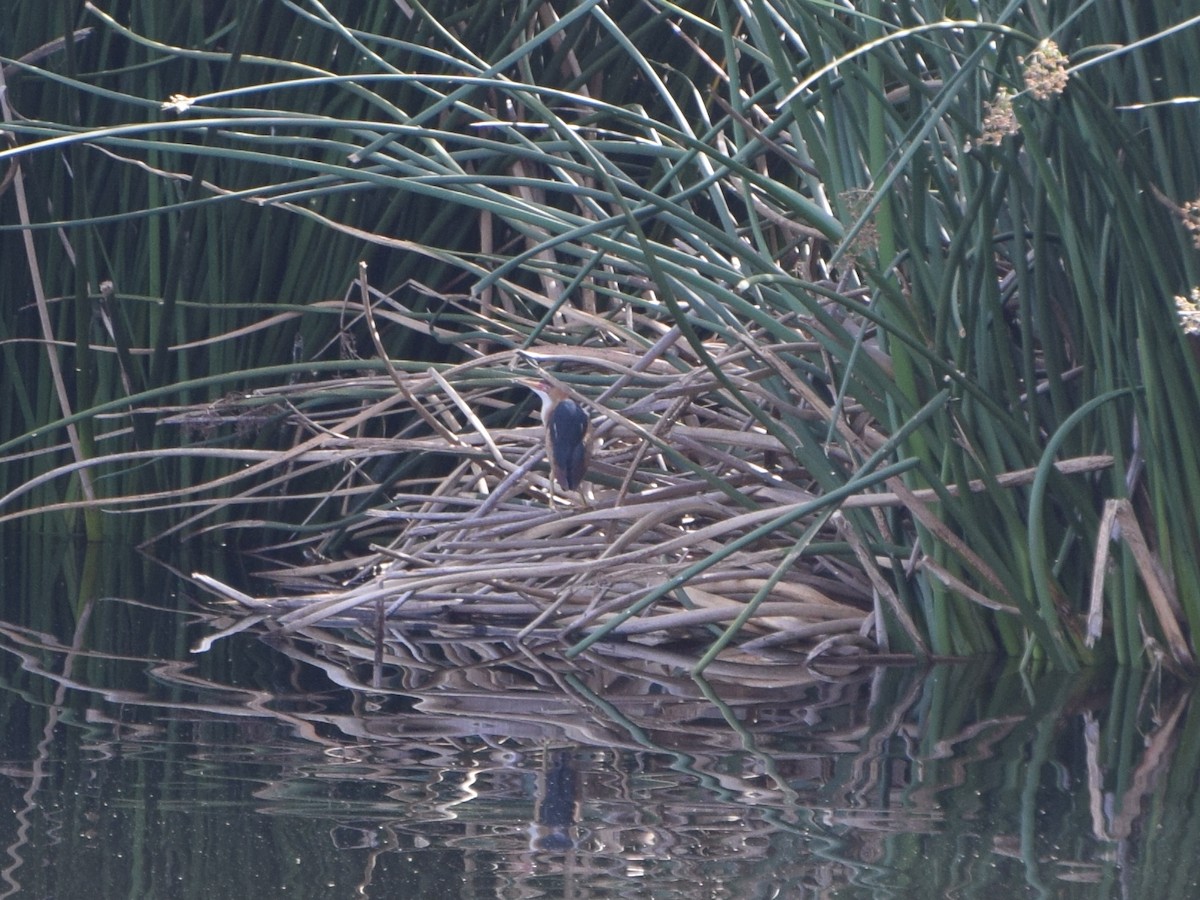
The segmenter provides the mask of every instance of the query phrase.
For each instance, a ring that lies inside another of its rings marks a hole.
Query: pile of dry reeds
[[[888,560],[848,523],[844,510],[866,510],[903,505],[929,528],[940,528],[927,507],[933,493],[907,490],[899,476],[907,464],[876,468],[897,442],[882,435],[851,397],[834,408],[819,379],[803,378],[797,356],[819,353],[816,345],[704,345],[722,376],[698,363],[676,329],[648,349],[547,347],[540,351],[495,353],[454,368],[404,372],[389,366],[391,385],[378,378],[355,386],[361,391],[384,389],[384,400],[334,421],[308,421],[290,464],[328,464],[335,453],[348,474],[341,501],[378,485],[364,475],[366,459],[381,454],[433,454],[443,465],[439,480],[395,483],[348,535],[369,554],[269,572],[286,589],[280,597],[259,600],[201,574],[204,584],[293,630],[321,623],[440,619],[571,638],[578,650],[602,636],[656,642],[700,638],[710,646],[704,663],[735,638],[743,652],[787,645],[810,654],[886,648],[885,608],[918,648],[923,642],[885,577]],[[544,457],[543,431],[515,377],[537,373],[563,384],[591,415],[594,450],[587,484],[569,496],[555,490]],[[843,485],[827,492],[797,460],[797,445],[831,422],[836,426],[821,456],[842,475]],[[356,424],[387,410],[412,423],[396,438],[354,438]],[[509,406],[520,425],[489,428],[484,419]],[[273,402],[296,408],[286,395],[312,389],[293,386],[272,392]],[[1004,605],[957,585],[993,610]],[[1078,469],[1108,465],[1110,459],[1076,462]],[[1008,476],[1008,483],[1028,482],[1032,471]],[[929,560],[909,560],[945,577]]]
[[[732,400],[708,370],[690,362],[675,330],[640,355],[618,348],[499,354],[450,371],[391,372],[396,392],[379,405],[403,408],[425,433],[388,440],[356,441],[342,428],[314,425],[295,463],[324,458],[336,446],[349,470],[367,453],[434,454],[450,463],[440,483],[420,491],[399,487],[355,529],[372,538],[371,555],[273,573],[292,586],[324,579],[330,586],[269,601],[255,601],[201,576],[207,583],[256,607],[267,604],[285,628],[301,628],[335,617],[427,618],[447,616],[533,629],[678,638],[737,623],[746,649],[779,643],[854,644],[870,639],[875,609],[871,580],[837,554],[803,554],[814,541],[844,543],[848,531],[821,501],[814,480],[796,464],[793,449]],[[581,492],[557,496],[546,465],[541,424],[489,429],[479,413],[527,393],[508,384],[519,372],[553,374],[591,414],[594,448],[588,481]],[[812,386],[781,362],[774,374],[747,362],[813,348],[715,348],[724,376],[767,417],[826,420],[832,413]],[[840,421],[867,456],[883,439],[854,421],[859,410],[847,404]],[[792,389],[783,398],[761,386],[771,373],[786,380]]]

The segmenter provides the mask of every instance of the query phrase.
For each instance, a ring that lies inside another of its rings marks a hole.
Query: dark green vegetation
[[[302,573],[346,580],[386,560],[381,580],[357,595],[329,594],[294,627],[383,598],[495,601],[489,610],[628,626],[622,617],[669,596],[686,625],[796,640],[868,637],[899,652],[1027,654],[1070,669],[1100,651],[1126,663],[1157,656],[1191,667],[1200,615],[1200,374],[1175,302],[1199,283],[1194,237],[1199,127],[1192,104],[1200,31],[1165,2],[858,3],[620,3],[176,3],[133,0],[99,6],[18,2],[0,26],[8,148],[1,151],[0,518],[41,516],[146,540],[213,529],[225,540],[294,560],[302,547],[334,560],[386,541],[381,554]],[[508,385],[538,362],[568,383],[599,422],[594,506],[549,510],[519,454],[534,445],[527,396]]]

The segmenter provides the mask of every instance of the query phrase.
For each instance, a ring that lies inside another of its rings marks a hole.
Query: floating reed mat
[[[884,618],[903,630],[910,647],[923,648],[921,637],[892,589],[897,564],[953,583],[953,576],[923,559],[883,512],[896,510],[934,532],[949,531],[936,517],[937,494],[905,486],[908,461],[889,462],[902,435],[883,437],[852,401],[835,411],[805,382],[796,393],[765,389],[764,371],[752,371],[743,353],[720,359],[721,378],[700,367],[685,371],[614,352],[556,360],[556,377],[589,413],[594,446],[587,480],[579,491],[561,492],[549,476],[540,422],[524,388],[513,387],[514,367],[545,361],[513,354],[453,370],[389,373],[411,425],[396,439],[359,439],[335,421],[313,422],[291,465],[311,459],[344,468],[343,497],[359,496],[374,484],[361,463],[388,445],[395,454],[429,454],[441,462],[442,476],[392,484],[381,501],[345,529],[347,542],[370,551],[335,561],[308,547],[316,563],[262,572],[282,588],[278,596],[256,598],[200,572],[194,577],[207,588],[286,631],[341,624],[434,620],[565,639],[576,653],[600,638],[658,643],[702,640],[711,655],[724,649],[755,653],[779,646],[813,655],[883,653],[889,648]],[[820,480],[798,462],[797,445],[836,423],[819,456],[839,481]],[[1062,461],[1059,472],[1082,472],[1110,466],[1110,456]],[[1005,598],[989,597],[959,582],[963,595],[994,610],[1008,610]],[[1001,475],[994,483],[1010,488],[1032,482],[1033,469]],[[520,424],[493,428],[484,422],[499,410]],[[947,497],[985,488],[974,483],[943,487]]]

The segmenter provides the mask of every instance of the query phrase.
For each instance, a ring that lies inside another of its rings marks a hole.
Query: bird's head
[[[567,398],[568,394],[563,386],[543,378],[544,379],[518,379],[517,383],[538,395],[542,402],[542,411],[543,419],[547,418],[550,411],[554,405]]]

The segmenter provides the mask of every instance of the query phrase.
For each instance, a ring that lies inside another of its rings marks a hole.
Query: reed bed
[[[0,522],[38,515],[98,537],[118,531],[158,546],[198,533],[264,553],[290,588],[269,605],[286,625],[337,614],[466,609],[568,634],[573,652],[606,635],[701,636],[699,668],[732,644],[930,656],[1000,653],[1070,670],[1103,659],[1193,668],[1200,623],[1200,366],[1196,363],[1198,130],[1185,73],[1200,54],[1200,21],[1167,2],[982,3],[820,4],[710,2],[689,10],[665,2],[482,4],[228,3],[178,8],[136,0],[72,11],[18,2],[1,71],[5,148],[0,344],[7,376],[0,418]],[[590,413],[600,442],[587,496],[551,498],[528,399],[511,379],[541,369],[567,384]]]

